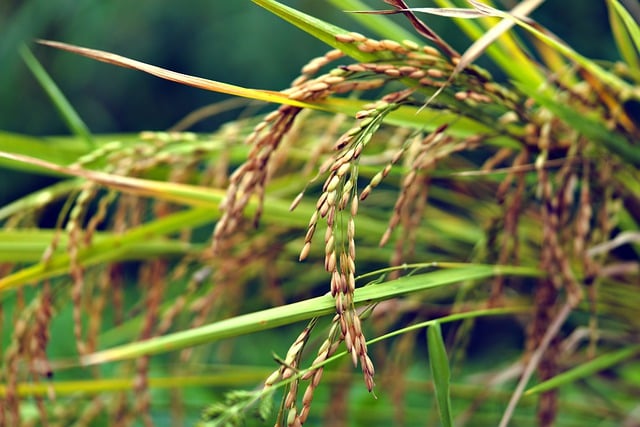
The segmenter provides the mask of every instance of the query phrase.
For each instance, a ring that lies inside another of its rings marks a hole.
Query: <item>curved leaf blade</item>
[[[453,421],[450,394],[450,371],[448,358],[439,322],[437,322],[427,328],[427,338],[430,367],[434,383],[434,387],[441,421],[444,427],[453,427]]]
[[[99,61],[144,72],[163,79],[206,90],[262,101],[309,108],[314,108],[314,105],[289,98],[286,94],[274,91],[255,89],[251,89],[176,72],[119,55],[104,51],[48,40],[38,40],[38,43],[87,57]]]
[[[613,353],[605,354],[556,376],[544,382],[532,387],[525,391],[524,396],[528,395],[539,394],[544,392],[581,379],[589,377],[598,372],[616,365],[625,360],[640,354],[640,345],[628,347]]]
[[[250,333],[261,331],[333,313],[335,309],[335,302],[329,294],[316,298],[234,317],[200,327],[150,339],[146,341],[127,344],[87,355],[81,358],[81,365],[93,365],[113,361],[129,359],[147,355],[164,353]],[[381,284],[356,289],[354,299],[355,305],[360,305],[384,300],[414,292],[422,291],[465,281],[482,279],[499,274],[534,276],[540,275],[536,269],[506,266],[474,265],[407,276]]]

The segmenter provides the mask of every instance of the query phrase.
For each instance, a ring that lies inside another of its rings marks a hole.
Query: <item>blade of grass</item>
[[[129,177],[74,167],[62,166],[32,157],[15,154],[0,152],[0,158],[8,159],[29,164],[43,169],[90,180],[110,188],[141,196],[155,197],[165,200],[192,206],[206,206],[211,204],[211,199],[221,200],[224,195],[223,190],[169,182],[165,182]]]
[[[527,307],[512,306],[507,308],[499,308],[475,310],[453,314],[410,325],[393,331],[369,340],[365,344],[370,345],[413,331],[423,330],[432,326],[436,323],[447,323],[480,317],[497,316],[526,312],[531,310]],[[288,380],[292,381],[298,379],[307,372],[316,370],[337,360],[350,354],[347,350],[337,353],[321,362],[313,365],[308,368],[297,373]],[[289,382],[283,381],[274,385],[274,387],[281,387]]]
[[[566,321],[572,311],[572,305],[567,302],[556,315],[552,322],[546,330],[538,346],[530,356],[524,367],[522,374],[499,423],[499,427],[507,427],[514,414],[516,408],[521,399],[527,384],[531,377],[539,366],[543,356],[552,340],[557,334],[562,326]]]
[[[100,61],[145,72],[155,76],[161,78],[206,90],[268,102],[295,106],[336,113],[352,114],[361,110],[366,101],[356,99],[334,98],[329,98],[308,103],[290,99],[285,93],[271,91],[245,88],[176,72],[168,70],[108,52],[80,47],[58,42],[42,40],[39,43],[91,58]],[[338,42],[335,38],[335,34],[345,34],[345,31],[295,11],[283,16],[299,24],[313,35],[317,35],[330,44],[339,48],[360,61],[374,61],[383,57],[382,53],[374,54],[362,52],[351,43]],[[398,114],[390,114],[389,124],[406,124],[407,114],[403,115],[404,122],[392,121]],[[411,121],[413,127],[421,128],[425,125],[415,118]],[[280,7],[273,10],[280,12],[290,10],[284,6],[274,3]],[[307,17],[313,25],[307,22]],[[433,114],[440,114],[436,110]],[[253,0],[259,3],[262,0]],[[419,110],[413,108],[414,112]]]
[[[364,52],[358,49],[357,45],[353,43],[344,43],[336,40],[336,36],[340,34],[347,34],[347,31],[289,7],[283,5],[274,0],[251,0],[259,5],[318,39],[335,48],[340,50],[348,56],[360,62],[371,62],[390,59],[388,52],[383,51],[379,52]],[[463,112],[468,107],[453,96],[447,93],[442,93],[438,89],[442,101],[446,104],[449,103],[455,106]],[[414,88],[419,91],[431,95],[436,91],[433,87],[420,85],[416,80],[407,79],[400,80],[409,86]],[[481,115],[478,111],[475,115]]]
[[[81,140],[85,142],[87,146],[93,148],[95,145],[91,132],[56,84],[29,49],[23,44],[19,50],[23,60],[48,95],[71,132]]]
[[[5,205],[0,208],[0,222],[12,216],[21,212],[28,212],[46,206],[46,205],[69,195],[74,190],[78,188],[81,180],[65,180],[39,190],[32,192],[23,197]]]
[[[618,91],[629,92],[630,88],[629,84],[614,74],[607,71],[592,61],[577,52],[568,45],[560,40],[547,30],[530,20],[525,20],[518,15],[493,8],[473,0],[467,0],[478,9],[486,11],[487,15],[503,18],[504,21],[511,21],[521,27],[538,39],[564,55],[571,60],[595,76],[601,81]],[[515,80],[522,82],[521,78]]]
[[[43,253],[47,250],[54,238],[59,237],[58,252],[66,251],[68,236],[64,234],[56,235],[56,231],[45,229],[39,229],[0,230],[0,262],[16,263],[21,262],[38,262],[42,259]],[[181,255],[199,249],[195,246],[182,241],[160,237],[151,237],[146,239],[131,243],[126,250],[127,259],[131,260],[135,259],[139,260],[157,257],[169,257],[175,255]],[[95,243],[99,244],[106,239],[112,239],[116,237],[113,233],[97,232],[93,235]]]
[[[615,352],[602,355],[590,361],[583,363],[578,366],[560,374],[546,381],[536,385],[524,392],[524,396],[537,394],[589,377],[600,371],[607,369],[619,364],[624,361],[640,354],[640,345],[635,345]]]
[[[464,52],[452,74],[456,74],[473,62],[491,45],[501,36],[503,35],[513,27],[514,23],[507,19],[503,19],[478,39]],[[529,14],[544,2],[544,0],[526,0],[517,4],[507,15],[510,16],[513,14],[520,16],[525,16]],[[505,38],[508,42],[504,44],[501,50],[510,57],[510,63],[513,64],[514,58],[519,58],[521,63],[526,62],[529,66],[531,61],[527,60],[521,49],[513,42],[511,38]],[[545,80],[536,67],[527,66],[518,70],[518,79],[525,79],[533,83],[537,81],[539,85]],[[480,7],[470,0],[468,1],[478,9]],[[509,65],[505,70],[511,70],[514,65]]]
[[[448,358],[439,322],[435,321],[432,325],[427,328],[427,339],[430,367],[434,384],[434,388],[442,425],[445,427],[453,427],[453,421],[450,394],[450,371]]]
[[[328,294],[326,295],[287,305],[225,319],[205,326],[121,346],[90,354],[81,358],[81,365],[93,365],[112,361],[129,359],[147,355],[163,353],[212,342],[223,339],[273,328],[333,313],[335,309],[335,300]],[[355,291],[354,302],[358,305],[389,299],[398,296],[462,282],[490,277],[496,274],[517,275],[539,275],[538,271],[530,268],[481,265],[469,265],[468,267],[458,268],[408,276],[374,286],[360,288]]]
[[[222,386],[238,386],[258,382],[270,373],[267,367],[251,369],[245,365],[235,367],[226,366],[223,372],[201,375],[155,377],[151,375],[148,379],[149,388],[158,389],[200,387],[205,386],[209,387]],[[81,392],[85,394],[99,394],[127,390],[133,390],[135,386],[135,379],[131,377],[116,378],[102,379],[94,378],[87,380],[57,381],[49,381],[42,383],[22,383],[18,385],[18,396],[46,396],[53,390],[57,396],[69,396],[76,395]],[[0,384],[0,397],[6,396],[7,388],[5,384]]]
[[[251,89],[184,74],[168,70],[142,62],[111,53],[99,50],[86,48],[59,42],[44,40],[39,40],[38,43],[84,56],[96,60],[123,67],[145,72],[154,76],[186,85],[206,90],[273,103],[285,104],[299,107],[314,108],[314,105],[289,98],[286,94],[274,91]]]
[[[630,67],[636,69],[640,67],[640,60],[638,53],[640,50],[640,28],[637,23],[625,8],[616,0],[607,0],[607,4],[609,11],[609,19],[613,34],[619,51],[622,57]]]
[[[98,263],[117,260],[131,257],[131,252],[140,242],[147,241],[156,237],[176,232],[183,229],[187,226],[194,227],[210,222],[215,213],[209,208],[200,208],[172,214],[150,222],[121,234],[112,234],[99,241],[95,242],[89,247],[79,249],[77,259],[84,266],[94,265]],[[30,283],[68,273],[70,262],[70,257],[68,253],[55,254],[46,262],[40,262],[0,278],[0,302],[8,290],[15,289]],[[184,244],[185,250],[189,244]]]

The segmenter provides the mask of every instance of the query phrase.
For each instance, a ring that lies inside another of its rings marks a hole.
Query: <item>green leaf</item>
[[[150,389],[169,389],[197,387],[205,386],[209,387],[234,385],[258,382],[270,373],[267,368],[259,367],[252,368],[246,365],[238,365],[237,367],[226,365],[221,372],[193,375],[177,375],[157,377],[152,375],[148,379]],[[48,396],[53,390],[57,396],[72,396],[82,392],[90,394],[95,394],[131,390],[135,389],[135,378],[129,376],[125,377],[105,378],[97,378],[40,382],[24,382],[19,384],[18,389],[19,396]],[[7,384],[0,384],[0,398],[7,395]]]
[[[0,262],[14,263],[31,262],[37,262],[41,260],[43,255],[56,236],[56,230],[35,229],[0,230]],[[112,252],[111,259],[115,260],[125,255],[127,260],[138,260],[183,255],[187,252],[195,250],[194,246],[179,240],[160,237],[152,237],[131,242],[126,248],[124,252],[119,250]],[[101,246],[105,240],[118,240],[117,233],[95,232],[94,239],[96,245]],[[59,233],[58,251],[65,250],[68,244],[68,235],[64,233]],[[60,262],[57,258],[52,265],[50,264],[49,272],[54,271],[53,266]],[[88,258],[88,265],[96,262],[92,258]],[[60,259],[64,259],[66,254],[62,253]],[[36,268],[34,272],[40,270]]]
[[[448,358],[439,322],[436,322],[427,328],[427,337],[430,367],[434,384],[434,388],[442,425],[445,427],[453,427],[453,421],[450,394],[450,371]]]
[[[640,66],[640,59],[638,55],[640,48],[640,29],[637,23],[625,8],[616,0],[607,0],[607,4],[609,8],[609,19],[613,34],[619,51],[621,55],[627,63],[631,69],[638,69]]]
[[[166,216],[122,233],[114,233],[98,239],[90,246],[79,249],[77,259],[84,267],[110,261],[136,258],[131,256],[142,241],[148,241],[158,236],[175,232],[184,228],[186,223],[192,227],[196,227],[211,220],[212,214],[211,209],[202,208],[189,210]],[[0,278],[0,302],[2,294],[9,290],[18,288],[24,285],[59,275],[68,273],[70,264],[70,257],[68,253],[56,253],[47,262],[43,261]],[[188,249],[189,245],[183,243],[184,250]]]
[[[551,33],[539,25],[531,21],[526,21],[513,14],[489,7],[485,5],[483,8],[488,10],[492,13],[506,20],[510,20],[531,34],[539,40],[562,54],[595,76],[601,81],[610,86],[617,91],[629,92],[630,85],[617,76],[613,73],[607,71],[593,61],[576,52],[573,48],[557,38]],[[516,79],[517,81],[522,82],[522,79]],[[473,2],[479,5],[481,3]]]
[[[640,354],[640,345],[635,345],[613,353],[605,354],[556,376],[527,390],[523,395],[529,395],[538,394],[576,381],[590,376],[598,372],[612,367],[620,363],[625,360]]]
[[[335,301],[329,294],[316,298],[234,317],[200,327],[113,348],[84,356],[80,359],[83,365],[93,365],[111,361],[131,359],[145,355],[164,353],[216,341],[223,339],[265,330],[333,313],[335,309]],[[530,268],[471,264],[468,266],[408,276],[373,286],[356,289],[354,299],[356,306],[384,300],[411,293],[428,290],[465,281],[487,278],[497,274],[533,276],[539,275],[538,271]]]
[[[94,142],[91,133],[86,125],[55,83],[28,48],[23,45],[20,49],[20,53],[23,59],[29,68],[50,98],[58,110],[71,132],[86,143],[90,147],[94,147]]]

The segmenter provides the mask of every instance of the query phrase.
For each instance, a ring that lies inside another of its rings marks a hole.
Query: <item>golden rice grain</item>
[[[336,41],[343,43],[352,43],[356,40],[352,35],[348,34],[337,34],[335,37]]]

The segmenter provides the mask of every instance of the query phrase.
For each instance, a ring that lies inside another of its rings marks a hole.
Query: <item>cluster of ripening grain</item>
[[[518,257],[517,226],[521,215],[526,174],[518,172],[540,148],[541,134],[546,128],[554,144],[564,144],[566,129],[553,127],[517,92],[498,85],[485,71],[471,66],[452,76],[458,57],[447,58],[430,46],[423,47],[409,41],[371,40],[355,32],[336,36],[337,41],[355,46],[361,52],[372,55],[372,61],[337,66],[325,73],[321,73],[324,68],[343,57],[342,52],[335,50],[312,60],[302,69],[302,73],[284,93],[298,101],[314,101],[354,91],[374,93],[378,99],[365,105],[354,115],[355,123],[338,137],[325,152],[327,158],[319,167],[318,174],[325,178],[306,232],[300,260],[308,258],[316,231],[324,230],[324,266],[330,281],[330,293],[334,298],[337,312],[328,336],[320,348],[310,368],[301,369],[302,351],[308,341],[312,327],[305,329],[288,351],[284,364],[265,383],[266,390],[282,380],[291,381],[284,403],[287,425],[302,425],[308,416],[314,392],[322,378],[322,363],[334,354],[340,344],[344,343],[355,365],[361,365],[366,386],[371,391],[374,386],[374,366],[369,356],[360,318],[355,308],[353,299],[356,286],[356,219],[360,203],[388,176],[393,166],[402,161],[403,177],[387,229],[381,238],[381,244],[386,244],[395,228],[400,227],[406,232],[398,238],[391,264],[400,265],[415,243],[415,232],[423,216],[430,187],[430,172],[441,162],[460,152],[476,148],[491,138],[500,135],[521,143],[522,151],[508,147],[490,152],[481,170],[488,172],[505,163],[512,166],[496,195],[505,215],[497,220],[506,227],[499,233],[501,241],[496,258],[499,263],[511,262]],[[268,177],[275,172],[274,154],[301,111],[301,107],[283,106],[259,123],[247,139],[253,149],[246,163],[233,174],[222,220],[218,223],[214,236],[214,243],[228,235],[240,224],[241,213],[252,194],[262,198]],[[466,117],[488,126],[489,131],[458,135],[448,132],[449,124],[438,125],[426,132],[415,131],[404,134],[405,139],[363,189],[358,188],[360,163],[372,139],[387,116],[405,105],[420,107],[435,91],[441,91],[431,107],[452,113],[454,117]],[[551,249],[543,262],[571,283],[572,279],[561,244],[557,240],[559,219],[552,220],[549,212],[543,212],[550,220],[545,222],[544,243]],[[549,313],[540,313],[539,327],[531,334],[533,343],[548,323]],[[584,208],[579,218],[578,234],[584,241],[584,223],[591,214]],[[493,288],[492,301],[498,301],[502,292],[502,279],[498,277]],[[546,183],[541,190],[545,198],[553,199],[558,197]],[[380,94],[394,81],[400,82],[400,90]],[[576,302],[581,298],[576,286],[569,286],[568,290]],[[297,393],[303,380],[308,382],[300,404]],[[549,182],[546,171],[538,169],[541,184]],[[588,206],[588,193],[580,201],[581,206]],[[302,192],[292,205],[292,210],[303,197]],[[477,108],[485,104],[491,108]]]
[[[456,141],[445,135],[446,124],[423,136],[417,134],[401,145],[391,159],[359,194],[358,187],[359,164],[363,153],[388,114],[405,104],[418,105],[424,101],[425,94],[416,95],[426,87],[432,91],[446,87],[452,103],[463,109],[500,98],[504,104],[505,95],[499,86],[492,86],[490,78],[478,71],[461,73],[454,81],[447,81],[455,65],[455,58],[448,60],[435,49],[408,41],[401,43],[388,40],[374,41],[356,33],[337,35],[336,41],[355,45],[361,52],[375,54],[378,59],[370,62],[340,65],[323,74],[321,70],[344,55],[337,49],[312,60],[302,69],[302,73],[285,92],[292,100],[315,101],[334,95],[352,92],[379,91],[394,80],[403,82],[403,89],[378,96],[378,100],[365,105],[355,116],[356,123],[339,137],[330,149],[328,159],[319,167],[319,175],[327,175],[309,224],[300,256],[300,261],[308,257],[317,228],[324,228],[324,266],[330,278],[330,291],[335,300],[337,314],[328,337],[320,349],[313,365],[323,362],[335,352],[339,344],[344,342],[355,365],[361,365],[366,386],[371,391],[374,386],[374,366],[369,356],[360,318],[353,303],[356,268],[356,217],[359,205],[388,174],[392,167],[408,152],[412,159],[387,230],[382,238],[382,244],[386,243],[395,227],[401,224],[408,230],[420,217],[426,199],[424,173],[435,165],[437,161],[451,154],[477,145],[481,139],[473,138]],[[257,195],[261,203],[269,176],[274,173],[278,165],[274,154],[292,128],[302,107],[283,106],[264,118],[247,138],[251,151],[246,162],[231,175],[226,199],[222,205],[223,215],[214,232],[214,251],[243,224],[242,213],[250,198]],[[311,368],[292,382],[285,401],[289,425],[301,425],[307,418],[314,391],[322,377],[323,367]],[[267,380],[266,387],[293,376],[310,332],[307,328],[288,351],[284,365]],[[300,381],[309,381],[299,411],[296,398]],[[292,205],[292,210],[302,197],[302,192]],[[395,260],[400,260],[403,252],[400,248]],[[256,220],[263,209],[260,204],[256,214]]]
[[[311,101],[342,93],[380,89],[393,80],[408,79],[415,82],[416,87],[409,87],[381,96],[379,100],[363,105],[362,110],[355,114],[356,123],[339,137],[330,149],[329,158],[320,166],[319,175],[327,175],[316,205],[316,209],[310,220],[299,260],[307,258],[317,229],[324,227],[324,266],[330,278],[330,293],[334,297],[337,311],[331,330],[310,369],[292,381],[284,403],[289,425],[301,425],[306,421],[314,392],[322,377],[323,367],[314,367],[334,354],[340,343],[344,342],[355,364],[361,365],[366,386],[371,391],[374,386],[374,366],[369,356],[360,318],[353,303],[356,268],[356,220],[359,204],[382,180],[411,145],[419,146],[413,164],[412,173],[406,178],[389,227],[383,238],[383,244],[388,239],[393,228],[400,222],[422,181],[416,178],[422,169],[427,169],[439,159],[456,150],[467,148],[476,141],[467,141],[429,157],[427,151],[446,146],[451,141],[444,137],[445,125],[427,136],[403,145],[384,168],[359,195],[357,186],[360,158],[387,115],[406,103],[417,102],[411,98],[418,87],[442,87],[454,66],[431,47],[421,47],[412,42],[374,41],[355,33],[337,36],[339,42],[356,44],[361,51],[382,53],[388,60],[339,66],[324,74],[318,75],[321,69],[342,57],[342,52],[334,50],[309,62],[302,70],[302,74],[285,93],[294,100]],[[272,167],[274,154],[300,112],[300,107],[282,106],[259,123],[247,139],[252,147],[248,160],[232,175],[227,197],[223,205],[224,213],[214,232],[214,249],[241,224],[242,212],[250,197],[257,195],[261,200]],[[267,389],[280,380],[289,380],[298,368],[302,352],[311,331],[309,327],[298,338],[287,353],[285,364],[266,381]],[[490,102],[490,96],[465,89],[455,94],[457,102]],[[301,407],[297,406],[297,393],[300,381],[308,381]],[[480,76],[472,75],[463,78],[479,80]],[[292,210],[302,196],[292,203]]]

